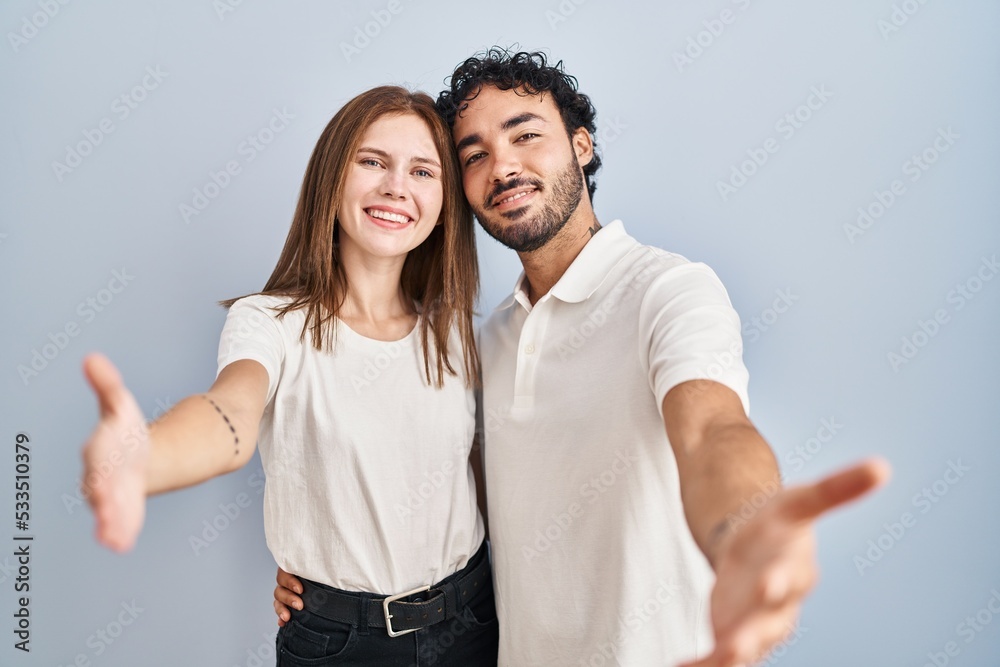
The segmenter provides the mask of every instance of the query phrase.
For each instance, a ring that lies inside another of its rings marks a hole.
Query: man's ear
[[[593,139],[589,131],[584,127],[579,127],[571,134],[571,142],[581,168],[586,166],[592,161],[594,154],[594,150]]]

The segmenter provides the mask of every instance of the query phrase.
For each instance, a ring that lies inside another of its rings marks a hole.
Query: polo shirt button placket
[[[523,324],[519,339],[517,373],[515,383],[514,408],[529,409],[534,407],[535,388],[537,365],[540,360],[540,342],[544,336],[549,317],[549,305],[547,296],[536,303]]]

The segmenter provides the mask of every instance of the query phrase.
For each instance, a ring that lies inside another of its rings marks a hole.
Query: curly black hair
[[[491,85],[501,90],[527,90],[526,94],[550,93],[559,110],[567,132],[570,136],[577,128],[585,127],[591,135],[595,150],[592,160],[583,169],[589,195],[592,201],[596,187],[596,172],[600,169],[601,163],[596,144],[596,111],[589,97],[578,91],[576,78],[564,73],[562,60],[549,66],[545,54],[540,52],[515,52],[495,46],[488,50],[470,57],[457,67],[448,81],[450,89],[441,92],[436,101],[437,110],[452,128],[458,114],[467,108],[469,100],[475,98],[482,86]]]

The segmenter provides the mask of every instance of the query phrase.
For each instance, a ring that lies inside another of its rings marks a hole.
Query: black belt
[[[490,583],[490,569],[485,543],[462,570],[433,586],[426,586],[392,596],[374,595],[341,591],[300,577],[304,591],[302,596],[305,611],[331,620],[358,626],[385,628],[390,636],[399,636],[453,618],[474,595]],[[427,591],[430,598],[422,601],[407,602],[400,600]]]

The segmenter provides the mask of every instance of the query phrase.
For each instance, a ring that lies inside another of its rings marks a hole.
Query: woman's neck
[[[376,339],[395,340],[402,337],[411,330],[416,320],[416,310],[413,303],[405,297],[400,281],[405,258],[360,256],[344,247],[341,257],[347,279],[347,294],[337,316],[357,332]]]

